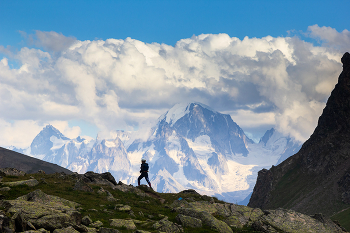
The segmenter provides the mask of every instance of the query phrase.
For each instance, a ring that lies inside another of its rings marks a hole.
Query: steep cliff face
[[[257,182],[248,206],[266,209],[282,207],[296,210],[303,213],[310,214],[321,212],[327,215],[331,215],[341,210],[350,206],[350,93],[350,53],[345,53],[341,60],[343,64],[343,70],[339,77],[338,82],[331,94],[324,109],[322,114],[319,119],[318,124],[314,132],[311,136],[303,145],[299,152],[286,160],[277,166],[274,166],[269,170],[264,169],[259,172]]]

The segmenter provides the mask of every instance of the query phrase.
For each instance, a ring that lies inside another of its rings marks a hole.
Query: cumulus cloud
[[[42,47],[46,50],[55,52],[62,51],[68,48],[76,41],[76,37],[67,37],[62,34],[63,33],[59,33],[52,31],[48,32],[36,30],[34,34],[27,34],[26,32],[20,31],[19,32],[22,36],[28,40],[29,44],[34,45],[38,47]]]
[[[327,40],[327,45],[315,46],[296,37],[282,37],[244,38],[243,40],[223,34],[203,34],[178,41],[175,46],[155,43],[149,44],[129,38],[123,40],[115,39],[88,41],[81,41],[53,32],[36,32],[35,37],[41,47],[47,50],[23,48],[14,56],[21,64],[21,68],[11,70],[6,59],[0,61],[0,107],[4,121],[65,122],[76,119],[80,119],[95,125],[102,131],[114,129],[139,129],[142,122],[154,120],[177,103],[195,101],[204,103],[219,111],[228,112],[239,125],[250,128],[275,125],[278,130],[301,141],[306,140],[312,132],[342,69],[340,61],[342,54],[341,48],[346,47],[348,32],[339,32],[332,30],[333,35],[330,39],[322,30],[327,30],[314,25],[309,28],[312,35]],[[79,130],[75,129],[68,134],[76,135]],[[60,51],[54,57],[49,51]],[[329,42],[339,47],[330,49]]]
[[[350,32],[346,29],[339,33],[336,29],[329,27],[325,27],[327,26],[320,27],[316,24],[317,25],[310,26],[308,27],[308,31],[311,37],[318,39],[322,42],[324,46],[328,46],[336,49],[341,51],[342,52],[346,52],[349,50],[350,42]]]

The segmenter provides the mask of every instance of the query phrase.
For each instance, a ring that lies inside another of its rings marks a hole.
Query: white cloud
[[[340,33],[330,28],[320,28],[316,25],[309,27],[312,36],[328,40],[327,45],[317,47],[296,37],[284,37],[244,38],[243,40],[223,34],[205,34],[181,40],[174,46],[155,43],[149,44],[129,38],[122,40],[113,39],[90,41],[79,41],[54,32],[36,32],[36,43],[50,52],[23,47],[14,57],[21,63],[20,69],[10,69],[7,58],[0,61],[0,107],[4,121],[63,122],[78,119],[94,124],[102,131],[114,129],[131,129],[138,128],[141,122],[155,119],[173,105],[180,102],[198,101],[213,107],[218,111],[231,112],[234,120],[240,125],[254,125],[258,126],[276,124],[277,128],[301,141],[307,139],[314,129],[325,102],[334,86],[342,69],[340,61],[342,54],[340,49],[347,46],[348,31],[344,31]],[[79,130],[73,128],[68,134],[75,136]],[[324,31],[331,31],[333,37],[328,37]],[[53,56],[50,51],[60,51]],[[330,48],[329,43],[339,46]]]
[[[327,26],[319,27],[316,23],[316,25],[309,26],[308,29],[311,38],[312,37],[318,39],[323,42],[323,46],[328,46],[335,49],[339,50],[344,53],[348,51],[349,50],[350,42],[350,31],[346,30],[346,29],[339,33],[336,29],[329,27],[325,27]]]

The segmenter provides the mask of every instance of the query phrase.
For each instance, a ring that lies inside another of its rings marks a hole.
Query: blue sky
[[[129,37],[149,43],[156,42],[174,45],[178,40],[201,34],[214,33],[224,33],[242,39],[246,36],[251,37],[263,37],[269,35],[274,37],[287,35],[289,30],[304,31],[311,25],[328,26],[340,31],[348,28],[349,22],[348,11],[350,4],[349,0],[339,1],[245,1],[165,1],[40,1],[0,1],[0,18],[1,22],[0,35],[0,44],[20,47],[24,45],[18,31],[30,33],[34,30],[59,32],[66,36],[73,36],[80,40],[87,40],[115,38],[122,39]]]
[[[3,146],[14,145],[20,147],[27,146],[45,124],[51,123],[69,137],[84,135],[95,137],[96,133],[116,129],[132,130],[141,129],[143,133],[160,115],[179,102],[202,102],[221,112],[230,114],[252,139],[258,140],[266,130],[273,127],[299,141],[305,140],[312,132],[341,70],[340,56],[350,48],[349,17],[350,1],[203,1],[0,1],[0,129],[5,136],[0,136]]]

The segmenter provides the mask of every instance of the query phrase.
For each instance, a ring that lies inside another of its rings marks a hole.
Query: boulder
[[[60,229],[56,229],[52,232],[55,233],[79,233],[79,231],[75,230],[72,226],[68,226],[70,227]]]
[[[131,206],[127,205],[120,204],[116,204],[115,209],[115,210],[124,211],[126,212],[131,211]]]
[[[101,221],[97,220],[97,221],[92,223],[89,225],[90,227],[99,228],[104,225],[103,224]]]
[[[110,226],[117,227],[125,227],[129,230],[133,230],[136,229],[136,225],[135,225],[133,220],[121,219],[112,219],[108,220],[110,221]]]
[[[0,191],[5,192],[9,191],[12,189],[9,187],[2,187],[1,189],[0,187]]]
[[[76,190],[88,192],[93,192],[93,189],[84,182],[83,180],[79,179],[75,184],[74,188],[72,189],[75,190]]]
[[[241,228],[246,225],[250,226],[254,221],[256,221],[264,214],[263,211],[257,208],[251,208],[246,206],[234,204],[230,205],[231,215],[224,220],[229,226],[237,227],[235,228]]]
[[[314,216],[314,218],[291,210],[287,210],[279,208],[281,209],[271,210],[265,211],[265,214],[261,216],[258,220],[253,223],[252,226],[255,230],[265,232],[290,232],[295,233],[299,232],[318,233],[340,233],[344,231],[329,219],[321,215]]]
[[[1,184],[12,187],[15,186],[23,185],[27,185],[31,187],[38,185],[40,183],[35,179],[28,179],[30,180],[26,180],[11,182],[4,182]]]
[[[172,233],[183,232],[183,230],[182,226],[179,225],[168,220],[166,219],[168,218],[165,218],[161,220],[156,222],[157,223],[153,224],[153,228],[161,232],[170,232]]]
[[[107,172],[101,174],[92,172],[93,171],[89,171],[84,174],[82,178],[84,182],[89,183],[104,185],[108,185],[112,187],[113,187],[118,184],[117,183],[111,173]]]
[[[110,228],[106,228],[102,227],[99,229],[99,233],[120,233],[118,230]]]
[[[5,208],[7,212],[11,217],[12,224],[16,231],[22,231],[29,230],[29,223],[33,225],[37,229],[44,228],[51,231],[72,225],[81,225],[81,215],[75,208],[78,204],[59,197],[48,195],[39,190],[36,190],[28,194],[20,197],[14,200],[10,200],[2,201],[1,207]]]
[[[82,219],[82,224],[86,226],[89,226],[92,222],[91,218],[88,216],[84,216]]]
[[[179,207],[174,210],[180,214],[181,214],[199,219],[202,221],[203,225],[206,225],[210,227],[210,229],[215,230],[222,233],[231,233],[233,232],[231,228],[224,222],[217,219],[208,212],[204,211],[199,211],[191,208],[187,208]]]
[[[176,216],[176,218],[177,222],[184,227],[198,228],[202,227],[202,221],[199,219],[192,217],[180,214]]]

